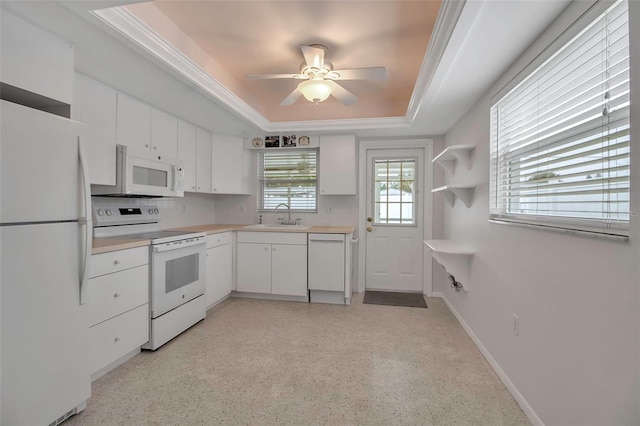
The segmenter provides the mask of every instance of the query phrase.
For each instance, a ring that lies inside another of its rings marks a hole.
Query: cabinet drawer
[[[241,243],[245,242],[250,243],[284,244],[288,244],[307,245],[307,234],[294,232],[289,233],[271,232],[238,232],[237,237],[237,242]]]
[[[149,295],[148,265],[143,265],[116,273],[96,277],[89,280],[89,306],[90,324],[91,326],[130,310],[143,304],[148,303]]]
[[[206,236],[207,248],[211,248],[220,246],[232,243],[232,232],[225,232],[223,233],[214,234]]]
[[[104,322],[90,328],[90,362],[92,374],[105,367],[130,352],[138,348],[148,341],[149,337],[149,313],[148,304],[144,305]]]
[[[91,278],[111,273],[120,271],[138,266],[148,264],[149,260],[149,250],[147,246],[93,255],[91,259],[90,274]]]

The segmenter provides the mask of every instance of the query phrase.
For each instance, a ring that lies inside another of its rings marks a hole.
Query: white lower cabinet
[[[88,291],[89,297],[88,303],[90,323],[90,363],[93,380],[126,360],[126,356],[136,352],[149,338],[149,286],[148,247],[135,248],[93,255],[91,272]]]
[[[244,292],[268,294],[286,296],[307,296],[307,245],[305,233],[238,232],[237,257],[237,292]]]
[[[271,244],[254,243],[244,242],[238,242],[237,249],[237,292],[243,292],[260,293],[271,294]]]
[[[233,257],[232,232],[210,235],[207,238],[207,281],[205,294],[206,298],[206,305],[208,308],[218,303],[226,298],[232,292],[233,276]]]

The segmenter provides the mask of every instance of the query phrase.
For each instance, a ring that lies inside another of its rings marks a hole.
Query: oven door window
[[[171,292],[186,286],[199,280],[199,272],[200,268],[199,261],[199,254],[195,253],[190,255],[166,261],[165,266],[165,293],[171,293]]]

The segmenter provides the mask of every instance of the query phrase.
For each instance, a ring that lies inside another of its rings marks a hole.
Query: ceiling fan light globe
[[[322,80],[308,80],[299,84],[297,88],[308,101],[313,102],[317,104],[326,100],[330,96],[333,91],[333,87]]]

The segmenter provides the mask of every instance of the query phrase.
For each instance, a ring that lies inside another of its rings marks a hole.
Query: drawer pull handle
[[[116,298],[120,297],[120,294],[116,292],[113,297]]]
[[[114,342],[119,342],[120,340],[120,338],[119,337],[115,337],[114,340]]]
[[[114,265],[119,265],[120,263],[121,262],[117,259],[113,261]]]

